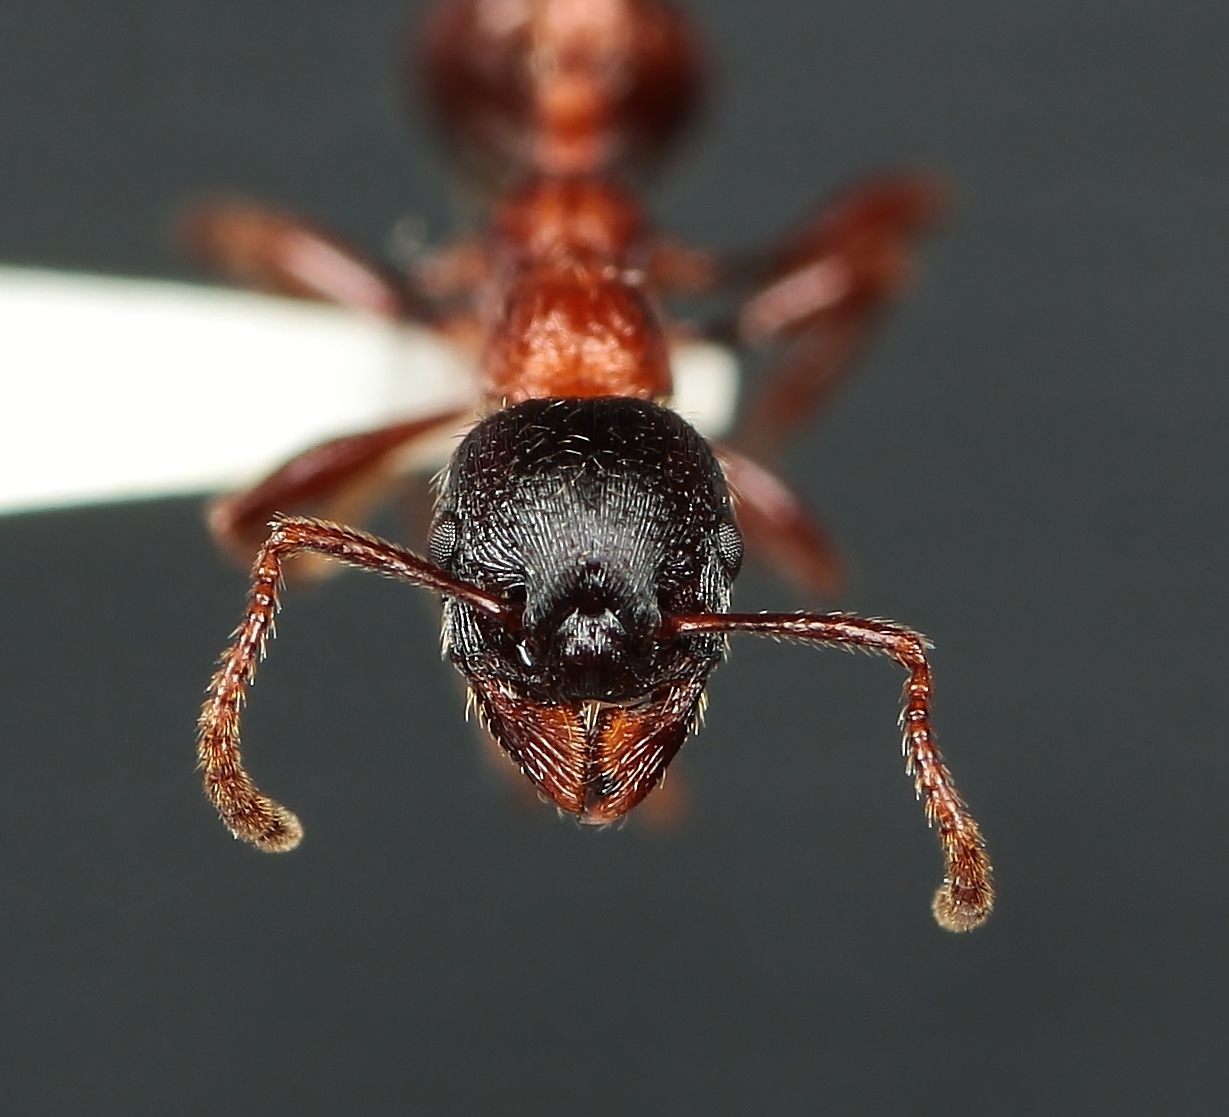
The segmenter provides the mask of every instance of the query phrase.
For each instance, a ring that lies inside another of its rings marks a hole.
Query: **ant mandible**
[[[256,554],[247,611],[213,679],[199,723],[199,756],[206,792],[233,834],[267,851],[289,851],[302,839],[298,818],[255,787],[240,753],[240,710],[271,635],[286,564],[315,555],[403,580],[442,595],[444,647],[466,681],[485,726],[538,791],[583,823],[609,823],[627,814],[653,789],[699,718],[707,680],[724,655],[730,633],[747,632],[887,655],[908,671],[902,720],[907,767],[944,851],[945,877],[932,906],[939,925],[957,932],[979,926],[993,907],[991,871],[982,836],[953,783],[931,729],[932,679],[923,635],[896,624],[839,613],[730,613],[730,593],[746,543],[804,588],[831,589],[838,565],[823,533],[779,480],[759,463],[817,409],[905,278],[912,241],[936,221],[940,192],[924,175],[892,175],[860,184],[758,261],[727,262],[651,231],[630,182],[661,159],[696,113],[705,67],[691,27],[665,0],[443,0],[428,16],[420,59],[429,101],[452,153],[495,194],[489,231],[426,258],[407,276],[370,262],[333,237],[286,215],[239,203],[201,207],[187,226],[199,255],[231,277],[275,292],[324,299],[427,325],[475,352],[483,401],[477,415],[449,412],[326,443],[296,458],[251,490],[215,504],[210,525],[226,548]],[[776,343],[781,349],[775,374],[728,446],[712,447],[671,409],[670,343],[686,333],[658,308],[665,295],[716,291],[742,282],[745,294],[725,333],[739,344]],[[363,513],[383,483],[420,449],[469,424],[441,479],[425,557],[334,521]]]

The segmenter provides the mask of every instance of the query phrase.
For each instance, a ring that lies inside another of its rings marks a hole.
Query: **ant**
[[[925,636],[900,625],[841,613],[731,613],[731,590],[747,545],[805,589],[831,590],[839,565],[823,533],[780,480],[761,464],[827,396],[906,277],[913,240],[933,226],[942,204],[938,187],[923,175],[881,176],[840,195],[813,220],[756,260],[724,261],[650,230],[632,182],[660,162],[696,113],[704,88],[705,63],[690,24],[665,0],[442,0],[429,13],[418,58],[430,104],[451,153],[494,195],[488,231],[421,259],[408,276],[370,261],[335,238],[293,217],[237,202],[199,207],[186,226],[199,256],[227,275],[278,293],[324,299],[428,326],[474,353],[480,376],[481,408],[406,421],[309,449],[250,490],[214,505],[211,529],[228,550],[256,555],[246,612],[212,680],[199,723],[199,759],[208,796],[233,834],[268,852],[293,849],[303,834],[296,816],[256,788],[240,757],[240,711],[272,632],[287,564],[320,557],[392,577],[442,596],[444,649],[465,680],[483,723],[540,794],[583,823],[606,824],[625,816],[654,788],[700,717],[707,681],[727,650],[729,634],[743,632],[886,655],[908,671],[901,722],[907,767],[942,847],[946,873],[932,908],[941,927],[962,932],[982,924],[993,906],[991,870],[980,829],[956,790],[931,729],[932,679]],[[687,332],[660,310],[661,299],[740,285],[744,298],[723,331],[739,345],[774,343],[779,351],[776,373],[728,446],[713,447],[666,404],[671,394],[670,346]],[[334,521],[362,515],[395,474],[430,443],[467,429],[439,481],[425,556]]]

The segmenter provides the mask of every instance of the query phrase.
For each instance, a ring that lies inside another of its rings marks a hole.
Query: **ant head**
[[[504,598],[519,614],[519,626],[479,615],[464,602],[450,601],[444,630],[452,657],[471,680],[497,678],[528,700],[548,702],[621,702],[641,697],[669,679],[710,672],[720,656],[721,642],[712,638],[663,639],[663,616],[725,611],[741,558],[741,542],[721,470],[705,440],[673,412],[648,402],[624,398],[530,400],[479,423],[459,447],[445,477],[430,536],[431,560],[454,577]]]

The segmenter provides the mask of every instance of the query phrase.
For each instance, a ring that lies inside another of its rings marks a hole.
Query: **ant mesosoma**
[[[752,459],[770,454],[821,402],[905,277],[912,240],[934,223],[940,199],[933,182],[921,175],[886,176],[851,189],[760,261],[729,264],[651,231],[629,181],[665,154],[697,110],[705,68],[691,27],[666,0],[443,0],[429,15],[420,59],[429,101],[453,154],[496,193],[489,231],[422,260],[408,278],[370,262],[334,238],[288,216],[246,205],[202,206],[188,225],[197,253],[229,276],[280,293],[324,299],[427,325],[475,351],[483,403],[443,475],[428,536],[428,558],[333,521],[358,516],[407,457],[466,420],[456,412],[405,422],[310,449],[250,491],[216,504],[210,524],[223,545],[256,555],[246,613],[214,678],[200,719],[199,754],[206,792],[233,834],[267,851],[289,851],[302,837],[297,817],[256,789],[240,758],[240,711],[271,633],[287,562],[317,555],[425,587],[443,597],[443,643],[494,738],[540,792],[582,822],[607,823],[624,816],[650,792],[698,720],[707,679],[722,659],[730,633],[747,632],[887,655],[908,671],[902,722],[908,770],[942,845],[946,876],[932,907],[940,926],[960,932],[978,926],[992,910],[991,870],[980,830],[953,785],[930,728],[931,676],[924,636],[896,624],[838,613],[730,613],[731,588],[747,545],[806,588],[831,588],[837,565],[822,533],[780,481]],[[658,310],[664,295],[708,292],[742,281],[747,293],[726,332],[738,343],[779,343],[779,368],[728,447],[713,448],[666,404],[671,394],[670,342],[686,333]]]

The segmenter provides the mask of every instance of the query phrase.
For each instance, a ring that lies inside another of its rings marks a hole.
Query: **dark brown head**
[[[705,440],[673,412],[648,402],[619,398],[533,400],[498,413],[475,428],[457,450],[445,479],[431,532],[431,559],[450,575],[511,602],[519,624],[493,619],[454,599],[445,605],[445,638],[450,656],[471,684],[487,723],[514,760],[561,808],[593,821],[608,821],[630,810],[654,785],[694,723],[706,680],[724,653],[724,637],[713,634],[667,638],[662,618],[727,611],[731,586],[741,561],[741,543],[722,472]]]
[[[695,115],[703,93],[704,69],[697,41],[682,14],[664,0],[449,0],[431,10],[414,53],[414,64],[444,138],[465,165],[482,179],[502,184],[534,171],[552,174],[586,174],[618,168],[637,170],[660,161]]]

